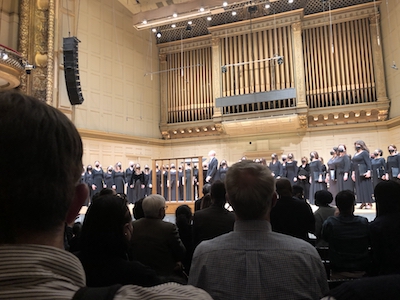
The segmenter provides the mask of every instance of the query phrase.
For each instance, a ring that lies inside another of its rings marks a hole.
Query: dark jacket
[[[178,230],[175,224],[158,219],[142,218],[133,222],[133,231],[131,245],[132,257],[145,265],[149,266],[155,270],[160,275],[173,275],[177,262],[182,261],[186,250],[179,236]]]
[[[235,215],[231,212],[222,207],[217,206],[213,204],[209,207],[201,210],[196,211],[194,215],[193,224],[193,236],[194,246],[196,247],[201,241],[211,239],[218,236],[229,232],[233,230],[235,219]]]

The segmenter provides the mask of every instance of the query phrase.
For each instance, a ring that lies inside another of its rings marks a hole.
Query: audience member
[[[293,197],[299,200],[305,201],[304,194],[304,190],[302,186],[298,185],[293,185],[292,187],[292,191]]]
[[[329,292],[327,296],[321,300],[379,300],[398,299],[400,292],[400,275],[396,274],[397,275],[388,275],[384,276],[368,277],[355,280],[348,281],[343,283]]]
[[[329,205],[333,201],[333,197],[330,192],[325,190],[315,192],[315,203],[319,208],[314,212],[315,222],[315,230],[314,234],[317,239],[315,247],[329,247],[329,243],[322,239],[322,226],[325,220],[329,217],[334,215],[337,209]]]
[[[154,269],[159,275],[166,276],[172,276],[176,274],[177,267],[181,262],[185,254],[185,248],[179,236],[178,230],[175,224],[163,220],[165,216],[166,204],[164,197],[160,195],[155,194],[149,196],[144,199],[142,205],[145,217],[133,222],[133,233],[131,243],[132,257],[142,263]]]
[[[292,189],[291,182],[285,178],[276,179],[276,192],[279,197],[275,205],[272,209],[270,215],[270,220],[273,231],[289,235],[309,241],[308,232],[314,232],[315,222],[311,207],[304,201],[299,200],[292,197]]]
[[[202,190],[203,195],[202,198],[199,199],[195,201],[195,211],[200,210],[201,208],[202,199],[203,199],[205,195],[209,194],[211,190],[211,184],[204,184]]]
[[[369,236],[369,227],[368,220],[363,217],[354,215],[355,196],[353,192],[346,190],[338,193],[336,197],[336,204],[339,211],[339,215],[330,217],[324,222],[322,232],[322,238],[329,243],[329,252],[331,272],[331,279],[335,279],[358,278],[363,276],[368,268],[370,262],[368,249],[370,245]]]
[[[72,253],[76,252],[80,250],[80,238],[82,225],[81,222],[75,222],[72,228],[73,237],[69,240],[69,248],[68,250]]]
[[[189,275],[191,262],[194,250],[193,242],[192,229],[192,221],[193,215],[191,209],[188,205],[184,204],[184,205],[179,205],[175,212],[176,220],[176,225],[178,229],[179,235],[186,250],[185,256],[182,262],[184,268],[184,272]]]
[[[127,204],[127,200],[114,195],[99,196],[88,209],[83,224],[80,242],[81,250],[77,255],[81,261],[85,271],[87,284],[88,286],[99,287],[117,284],[135,284],[143,286],[151,286],[161,283],[155,271],[147,267],[136,261],[128,261],[127,251],[132,234],[132,217]]]
[[[224,183],[220,181],[217,181],[211,185],[211,193],[210,195],[212,203],[210,207],[195,212],[193,220],[193,236],[194,246],[196,247],[201,241],[211,239],[223,234],[227,233],[233,230],[235,219],[235,214],[225,209],[226,198],[225,197],[226,191]]]
[[[189,279],[189,283],[204,289],[215,299],[318,299],[328,292],[326,274],[319,255],[314,247],[305,241],[271,231],[270,218],[270,212],[276,201],[275,186],[275,181],[269,170],[265,166],[247,160],[234,164],[227,172],[226,181],[227,197],[236,214],[236,221],[234,227],[234,231],[199,244],[194,253]]]
[[[142,205],[144,198],[140,198],[134,205],[133,212],[134,219],[137,220],[145,217],[144,214]]]
[[[63,113],[41,101],[14,91],[0,93],[0,164],[9,171],[0,173],[0,299],[41,299],[70,300],[79,289],[85,287],[86,282],[83,268],[78,258],[64,250],[64,225],[73,222],[88,194],[87,184],[78,183],[81,175],[83,146],[78,132],[72,123]],[[185,299],[211,299],[203,290],[171,283],[148,288],[131,285],[123,286],[116,291],[115,299],[152,299],[156,298]],[[27,145],[29,145],[29,155],[27,155]]]
[[[373,257],[374,269],[375,273],[382,275],[395,273],[400,274],[400,198],[400,185],[395,181],[384,181],[377,184],[374,194],[376,203],[377,215],[374,221],[370,223],[371,244]]]

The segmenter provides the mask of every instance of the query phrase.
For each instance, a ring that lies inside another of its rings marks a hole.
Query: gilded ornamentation
[[[48,26],[47,55],[47,69],[46,92],[46,102],[52,106],[53,100],[53,95],[54,61],[54,41],[55,19],[55,5],[54,0],[49,0],[49,5]]]
[[[19,36],[19,51],[23,57],[28,58],[29,33],[30,9],[30,0],[21,0],[20,3],[20,10],[19,8],[20,13]],[[28,91],[28,79],[26,74],[21,75],[21,83],[19,89],[25,93],[29,92]]]
[[[291,24],[293,31],[301,31],[302,27],[302,23],[301,22],[297,22],[292,24]]]
[[[308,116],[305,114],[302,114],[298,115],[300,126],[300,128],[305,129],[308,127]]]

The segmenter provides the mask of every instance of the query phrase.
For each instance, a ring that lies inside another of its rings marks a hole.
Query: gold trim
[[[46,90],[46,101],[49,105],[53,105],[53,100],[54,66],[54,42],[55,20],[55,5],[54,0],[49,0],[48,24],[47,58],[47,67]]]

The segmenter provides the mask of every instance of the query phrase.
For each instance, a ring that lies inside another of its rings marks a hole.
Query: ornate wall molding
[[[365,4],[362,4],[335,10],[331,11],[330,16],[328,11],[326,12],[315,14],[305,16],[303,22],[303,29],[305,29],[329,25],[331,21],[333,25],[334,24],[341,23],[348,21],[361,19],[368,18],[376,13],[380,13],[376,10],[379,5],[382,1],[377,1],[375,6],[373,2]]]
[[[181,52],[182,49],[186,51],[196,49],[210,47],[212,43],[210,34],[209,36],[204,36],[197,38],[190,39],[190,41],[183,41],[183,44],[181,41],[177,41],[169,43],[165,43],[158,45],[160,54],[167,54]]]
[[[21,78],[21,82],[20,89],[24,92],[48,103],[52,103],[52,93],[54,73],[53,65],[54,35],[54,0],[21,0],[20,5],[20,20],[19,39],[19,50],[23,57],[27,59],[29,63],[35,64],[36,68],[30,75],[24,74]]]
[[[282,27],[289,26],[293,23],[297,23],[303,19],[303,9],[299,9],[274,16],[268,16],[255,19],[250,22],[249,20],[223,25],[208,28],[214,38],[219,37],[233,36],[246,33],[253,32],[261,31],[271,29],[278,27]]]

